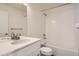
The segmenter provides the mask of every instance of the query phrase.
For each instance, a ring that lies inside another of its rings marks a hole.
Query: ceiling
[[[28,3],[31,5],[38,8],[40,10],[44,10],[57,7],[58,6],[66,4],[67,3]]]
[[[27,3],[30,5],[37,8],[38,10],[42,11],[46,10],[57,7],[68,3]],[[6,5],[20,9],[24,11],[27,11],[27,7],[25,6],[21,3],[6,3]]]
[[[17,8],[24,11],[27,11],[27,7],[25,6],[21,3],[4,3],[7,5],[12,7]]]

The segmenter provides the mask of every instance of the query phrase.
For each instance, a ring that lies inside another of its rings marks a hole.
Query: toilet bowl
[[[47,47],[42,47],[40,50],[41,55],[48,56],[54,55],[53,54],[53,52],[51,48]]]

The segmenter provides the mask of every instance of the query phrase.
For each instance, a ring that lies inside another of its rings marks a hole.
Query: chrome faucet
[[[12,32],[11,35],[11,39],[14,40],[19,40],[21,35],[20,33],[16,34]]]

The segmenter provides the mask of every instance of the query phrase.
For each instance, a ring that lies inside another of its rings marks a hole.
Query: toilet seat
[[[52,49],[47,47],[42,47],[40,50],[43,55],[50,56],[53,54]]]

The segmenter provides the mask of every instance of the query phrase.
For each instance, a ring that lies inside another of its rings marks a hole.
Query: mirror
[[[8,12],[2,11],[0,11],[0,31],[1,35],[3,33],[8,33]]]
[[[26,31],[27,31],[26,29],[27,25],[26,27],[27,14],[27,10],[26,6],[22,5],[24,4],[18,3],[2,3],[4,4],[0,3],[0,34],[11,33],[12,32],[17,33],[21,33],[22,35],[26,35]]]

